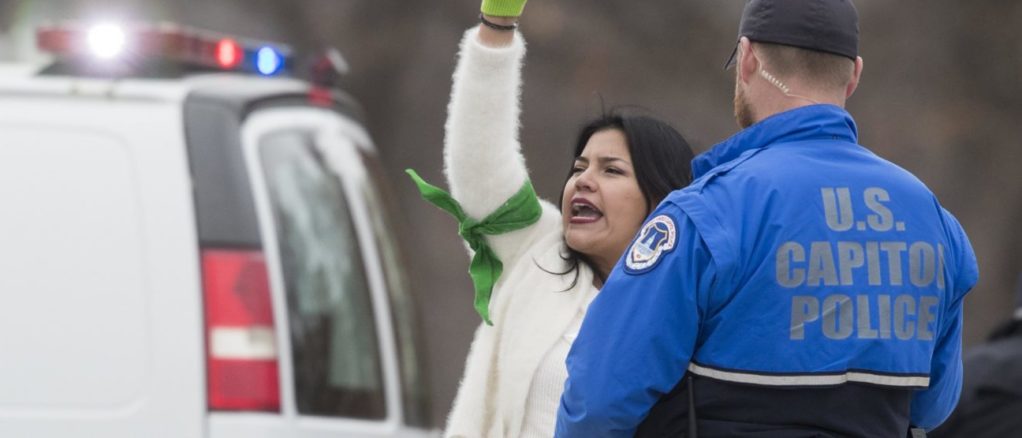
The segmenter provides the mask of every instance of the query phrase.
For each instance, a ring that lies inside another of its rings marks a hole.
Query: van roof
[[[180,102],[194,92],[209,92],[233,100],[251,100],[259,96],[308,93],[312,87],[306,81],[285,77],[261,77],[242,74],[218,72],[189,75],[181,78],[165,79],[141,78],[108,78],[38,75],[41,67],[29,64],[0,64],[0,95],[13,96],[24,96],[123,99]]]

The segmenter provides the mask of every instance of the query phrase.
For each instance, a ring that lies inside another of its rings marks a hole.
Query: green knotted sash
[[[541,207],[531,182],[527,180],[521,189],[495,211],[482,220],[477,221],[467,216],[458,202],[447,192],[426,182],[412,168],[405,171],[416,184],[423,198],[453,216],[459,223],[459,235],[466,241],[474,252],[469,271],[475,289],[474,306],[486,324],[493,325],[489,317],[489,303],[493,287],[502,273],[503,265],[486,241],[485,235],[496,235],[522,229],[537,222],[541,215]]]

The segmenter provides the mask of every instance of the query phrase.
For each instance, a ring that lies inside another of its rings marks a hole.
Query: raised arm
[[[459,233],[467,242],[472,254],[469,271],[475,291],[474,306],[486,323],[491,324],[489,316],[491,294],[507,263],[515,263],[536,238],[559,230],[559,215],[556,208],[539,200],[529,180],[517,138],[522,58],[525,52],[524,43],[512,24],[524,5],[525,0],[483,0],[481,25],[466,32],[461,43],[448,112],[444,150],[445,168],[452,194],[424,181],[411,168],[407,171],[425,199],[455,217],[459,224]],[[503,14],[487,13],[490,8]]]
[[[466,32],[462,40],[448,110],[444,152],[445,170],[452,193],[470,217],[480,219],[494,211],[519,190],[528,178],[518,139],[520,106],[521,66],[525,51],[524,41],[517,32],[495,30],[481,25]]]
[[[517,16],[497,16],[484,13],[519,14],[525,1],[520,1],[517,9],[507,1],[499,2],[487,1],[483,3],[484,19],[496,26],[480,25],[466,32],[461,43],[448,112],[444,151],[445,171],[453,197],[458,201],[468,217],[480,220],[496,211],[521,190],[529,179],[518,139],[520,123],[521,66],[525,53],[525,44],[520,34],[513,30],[499,30],[493,27],[512,26],[517,22]],[[506,263],[516,256],[531,239],[557,222],[554,207],[544,203],[542,219],[534,226],[508,233],[486,236],[499,258]]]

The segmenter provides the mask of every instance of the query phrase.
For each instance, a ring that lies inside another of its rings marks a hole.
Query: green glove
[[[481,11],[483,14],[495,17],[517,17],[521,16],[527,0],[482,0]]]
[[[481,221],[475,221],[467,216],[458,202],[451,197],[447,192],[424,181],[410,168],[405,171],[413,179],[424,199],[452,215],[459,223],[459,234],[464,238],[475,253],[471,261],[469,272],[472,279],[475,291],[474,307],[487,325],[493,325],[489,317],[489,303],[493,287],[502,273],[503,265],[486,241],[485,236],[501,234],[521,229],[533,224],[539,220],[542,212],[538,198],[530,182],[526,181],[521,189],[499,208]]]

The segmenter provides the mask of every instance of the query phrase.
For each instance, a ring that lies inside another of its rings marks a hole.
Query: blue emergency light
[[[259,72],[264,75],[271,75],[280,71],[284,64],[284,60],[282,55],[272,47],[266,46],[259,49],[256,54],[256,66]]]

